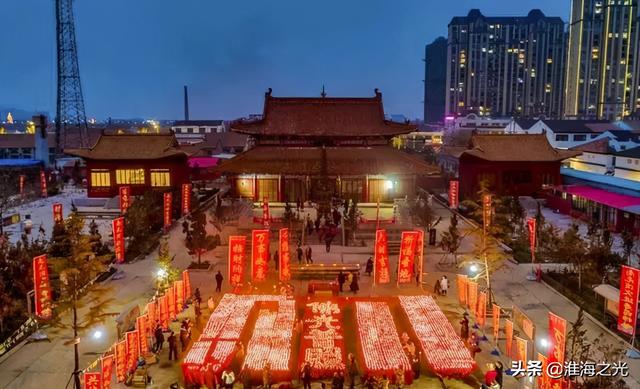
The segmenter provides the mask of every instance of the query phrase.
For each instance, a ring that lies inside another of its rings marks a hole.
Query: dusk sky
[[[271,86],[274,96],[318,96],[324,83],[328,96],[372,96],[375,87],[382,91],[387,113],[404,114],[412,118],[422,118],[424,46],[440,35],[446,36],[447,24],[453,16],[466,15],[470,8],[478,8],[486,15],[526,15],[531,8],[539,8],[547,15],[568,19],[570,0],[503,0],[481,1],[459,0],[442,1],[424,0],[340,0],[309,1],[291,0],[220,1],[214,0],[76,0],[75,9],[80,68],[88,117],[182,119],[182,85],[190,87],[191,119],[230,119],[262,111],[264,91]],[[3,1],[0,40],[0,106],[55,112],[55,22],[53,0]]]

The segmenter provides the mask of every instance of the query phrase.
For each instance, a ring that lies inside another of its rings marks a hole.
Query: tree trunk
[[[201,265],[201,259],[202,251],[201,249],[197,249],[198,259],[198,265]]]

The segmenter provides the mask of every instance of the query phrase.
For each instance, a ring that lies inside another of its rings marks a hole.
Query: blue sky
[[[317,96],[324,84],[329,96],[371,96],[375,87],[382,91],[387,113],[401,113],[413,118],[422,116],[424,46],[440,35],[446,35],[448,21],[454,16],[466,15],[471,8],[478,8],[486,15],[526,15],[531,8],[539,8],[547,15],[568,19],[570,0],[494,0],[490,1],[376,0],[329,0],[317,1],[283,0],[111,0],[105,1],[75,0],[77,36],[82,83],[88,117],[107,118],[139,117],[165,119],[182,118],[182,85],[189,85],[191,117],[205,119],[223,118],[229,119],[261,111],[264,91],[270,86],[276,96]],[[9,0],[2,5],[0,43],[0,106],[55,112],[55,27],[53,0]]]

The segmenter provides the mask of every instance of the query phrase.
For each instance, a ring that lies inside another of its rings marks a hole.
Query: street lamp
[[[539,338],[539,343],[541,347],[541,348],[546,349],[550,346],[549,342],[547,338],[541,338],[540,340]]]

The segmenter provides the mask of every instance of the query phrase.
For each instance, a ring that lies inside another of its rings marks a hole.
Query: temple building
[[[217,170],[228,178],[233,195],[260,201],[264,199],[275,202],[306,200],[319,201],[334,196],[361,202],[390,201],[394,198],[414,195],[416,186],[421,177],[438,173],[439,169],[416,156],[391,148],[390,143],[392,138],[416,130],[413,125],[385,120],[381,93],[376,90],[374,97],[358,98],[319,97],[273,97],[270,89],[265,95],[263,115],[258,119],[233,121],[230,126],[232,131],[248,135],[251,148],[218,166]]]
[[[86,163],[88,197],[99,198],[113,197],[118,195],[120,186],[130,186],[132,195],[140,195],[149,190],[163,190],[176,189],[189,180],[188,154],[181,150],[173,133],[145,134],[107,134],[103,133],[93,147],[80,149],[65,149],[65,154],[83,158]]]

